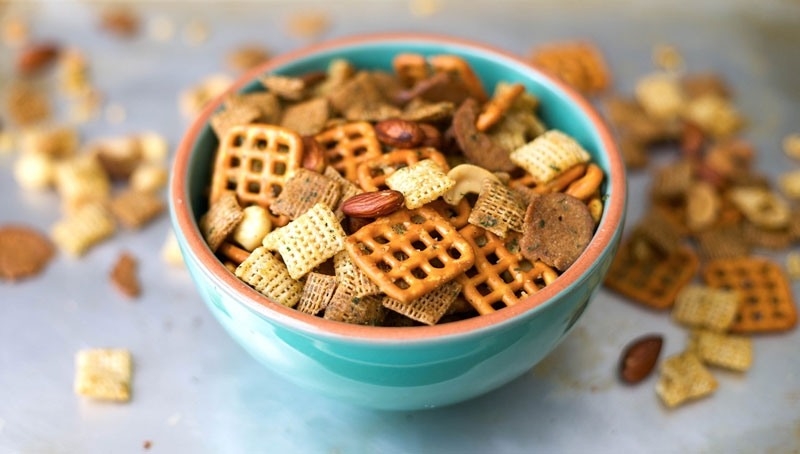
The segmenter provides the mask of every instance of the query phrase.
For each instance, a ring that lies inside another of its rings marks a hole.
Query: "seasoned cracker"
[[[75,359],[76,372],[74,386],[75,392],[79,395],[94,399],[124,402],[129,401],[131,396],[132,362],[130,351],[122,349],[87,349],[78,352]]]
[[[165,211],[166,205],[159,195],[151,192],[128,189],[123,192],[112,199],[109,205],[112,212],[121,224],[129,228],[136,229],[140,229]]]
[[[328,320],[340,321],[346,323],[364,325],[380,325],[385,317],[386,311],[382,305],[382,297],[376,295],[370,296],[355,296],[351,294],[347,288],[343,286],[339,286],[335,291],[332,298],[325,309],[324,318]]]
[[[337,278],[338,277],[314,272],[310,272],[307,276],[300,299],[296,307],[298,311],[312,315],[316,315],[324,310],[331,300],[337,287]]]
[[[257,109],[259,113],[257,118],[259,122],[269,124],[277,124],[279,121],[283,112],[280,100],[276,94],[271,92],[252,92],[250,93],[238,93],[227,96],[224,101],[224,106],[226,110],[234,111],[240,109]]]
[[[482,188],[468,219],[469,223],[483,228],[499,236],[504,238],[509,230],[517,232],[523,232],[523,221],[525,217],[527,206],[519,195],[505,184],[489,179],[483,179]]]
[[[750,243],[747,241],[743,241],[743,235],[742,228],[738,225],[729,225],[701,232],[696,236],[699,255],[703,261],[708,261],[719,259],[742,257],[749,255],[751,251]]]
[[[573,138],[557,130],[549,130],[524,146],[512,151],[510,155],[511,160],[531,174],[536,181],[541,184],[547,183],[574,165],[588,162],[591,158],[588,152]]]
[[[333,259],[335,275],[340,285],[348,288],[348,292],[354,296],[363,296],[376,295],[381,293],[381,288],[368,277],[352,260],[348,252],[344,250],[335,254]]]
[[[451,129],[458,146],[469,162],[491,171],[498,171],[511,172],[516,166],[510,156],[510,151],[492,140],[488,134],[478,131],[475,124],[480,111],[478,103],[474,99],[470,98],[460,104],[453,116]]]
[[[710,395],[718,388],[718,382],[694,353],[688,351],[667,358],[661,365],[659,379],[656,385],[656,392],[666,406],[670,408],[674,408],[686,402]]]
[[[301,297],[303,289],[303,284],[291,277],[285,265],[270,251],[264,247],[259,247],[254,250],[245,261],[238,265],[234,272],[236,276],[262,294],[284,306],[293,307],[297,304]]]
[[[111,191],[111,183],[107,174],[96,156],[87,154],[78,156],[58,163],[55,169],[55,182],[56,188],[64,203],[71,205],[75,205],[87,200],[107,200]]]
[[[590,242],[594,235],[595,226],[593,218],[586,205],[578,199],[563,193],[551,193],[542,195],[529,205],[525,214],[523,228],[523,235],[520,243],[522,256],[533,262],[540,261],[563,272],[579,257]]]
[[[696,284],[689,284],[676,295],[675,301],[672,311],[672,318],[680,323],[690,327],[706,329],[717,332],[724,332],[730,328],[736,317],[740,303],[739,293],[731,290],[718,289]]]
[[[261,115],[260,109],[254,106],[246,105],[242,105],[235,108],[227,108],[211,116],[210,121],[210,125],[218,138],[224,138],[227,133],[232,127],[246,125],[255,123],[260,119]]]
[[[419,298],[408,303],[404,303],[389,297],[382,298],[382,305],[386,308],[406,316],[411,319],[431,326],[436,324],[447,311],[461,290],[461,284],[456,281],[451,281],[440,286]]]
[[[292,176],[286,182],[283,190],[271,205],[270,209],[274,214],[286,216],[290,219],[295,219],[307,211],[317,203],[321,203],[334,210],[340,200],[341,190],[341,185],[336,181],[319,173],[301,168],[296,170]]]
[[[339,184],[341,194],[336,208],[334,212],[338,219],[344,219],[344,214],[341,208],[343,202],[353,196],[364,192],[363,190],[352,182],[341,176],[333,167],[327,166],[322,174]]]
[[[0,279],[14,281],[35,276],[44,270],[54,255],[55,251],[52,242],[44,235],[34,228],[22,225],[7,224],[0,226]]]
[[[736,371],[744,372],[750,368],[753,358],[752,340],[748,337],[703,330],[695,330],[691,332],[689,349],[695,353],[704,363]]]
[[[138,262],[136,258],[128,252],[123,252],[118,258],[113,267],[110,274],[110,280],[119,291],[124,295],[131,298],[135,298],[139,296],[141,292],[141,288],[137,274]]]
[[[386,178],[400,168],[410,166],[422,160],[429,159],[434,161],[445,171],[449,171],[449,166],[444,155],[433,148],[427,147],[413,149],[395,149],[376,157],[363,162],[359,164],[357,170],[358,182],[361,188],[365,191],[377,191],[390,188],[386,185]]]
[[[244,216],[243,211],[237,200],[236,194],[231,191],[225,191],[219,195],[219,198],[211,204],[209,210],[200,220],[200,229],[211,250],[215,251],[229,235],[233,232]]]
[[[114,234],[116,227],[114,218],[110,211],[100,202],[86,202],[73,213],[56,223],[51,230],[51,238],[60,248],[75,256],[83,255],[89,248],[99,243]]]
[[[310,209],[286,225],[271,232],[264,237],[263,245],[269,249],[278,251],[286,265],[292,278],[299,279],[317,266],[330,258],[343,249],[346,235],[334,213],[329,207],[322,203],[317,203]]]
[[[305,136],[315,135],[322,131],[331,117],[330,107],[327,99],[323,98],[315,98],[288,106],[284,111],[280,123],[282,127],[293,130],[299,134]]]
[[[331,106],[345,118],[351,121],[379,121],[399,117],[401,113],[400,109],[390,104],[380,89],[380,85],[371,71],[359,71],[355,75],[333,90],[328,96]]]
[[[415,209],[435,200],[448,191],[455,183],[433,159],[425,159],[411,165],[397,170],[386,178],[386,184],[389,188],[403,193],[405,200],[405,206],[409,209]]]
[[[636,99],[647,115],[658,120],[667,121],[677,120],[687,105],[687,100],[678,78],[673,74],[665,72],[654,72],[638,80],[634,90]]]

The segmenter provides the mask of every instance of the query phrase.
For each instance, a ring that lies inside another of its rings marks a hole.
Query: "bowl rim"
[[[502,327],[529,314],[540,311],[553,304],[555,295],[586,279],[584,275],[595,266],[606,248],[613,244],[623,226],[627,195],[626,171],[622,158],[609,127],[589,101],[572,88],[511,53],[487,44],[463,38],[431,33],[407,32],[357,34],[332,39],[278,55],[242,75],[222,94],[209,103],[193,121],[182,137],[174,155],[169,184],[169,202],[173,228],[177,237],[185,240],[183,251],[194,255],[194,259],[202,265],[204,274],[217,286],[227,288],[239,304],[261,317],[306,333],[331,338],[345,338],[355,343],[383,343],[436,342],[457,337],[477,335],[485,331]],[[192,215],[189,199],[187,171],[198,139],[210,117],[222,103],[226,95],[239,91],[254,80],[258,75],[273,71],[294,61],[323,53],[369,44],[401,42],[456,47],[465,52],[473,52],[499,60],[502,65],[515,64],[549,83],[585,114],[607,155],[609,166],[608,183],[616,195],[605,205],[603,216],[591,242],[576,261],[553,283],[518,303],[489,314],[432,326],[396,327],[364,326],[333,321],[310,315],[274,302],[241,281],[222,264],[207,246]]]

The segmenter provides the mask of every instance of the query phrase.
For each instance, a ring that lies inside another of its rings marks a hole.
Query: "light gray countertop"
[[[470,452],[752,452],[783,453],[800,451],[800,331],[754,338],[754,367],[745,374],[714,371],[721,385],[713,397],[670,411],[661,405],[654,392],[655,375],[637,387],[621,386],[614,377],[619,351],[633,338],[652,331],[665,334],[665,355],[682,351],[687,331],[671,322],[667,314],[647,311],[605,290],[601,290],[572,334],[537,367],[501,389],[464,404],[422,412],[381,412],[353,407],[313,395],[271,374],[247,355],[216,324],[197,295],[185,270],[165,264],[160,251],[170,225],[166,215],[140,232],[123,231],[79,260],[60,253],[42,276],[15,284],[0,283],[0,453],[142,453],[147,439],[154,453],[280,452],[351,453]],[[143,35],[127,43],[97,32],[94,3],[77,1],[13,4],[6,10],[30,13],[33,35],[76,46],[89,54],[94,80],[112,102],[125,107],[126,121],[111,125],[101,118],[82,127],[84,139],[153,130],[165,135],[174,146],[189,123],[178,110],[178,93],[207,75],[223,70],[225,53],[243,42],[262,43],[278,54],[309,43],[287,33],[286,20],[297,11],[323,11],[331,22],[322,39],[362,32],[397,31],[436,32],[479,40],[524,56],[534,45],[561,39],[586,38],[597,42],[607,55],[618,91],[630,93],[637,78],[652,70],[651,49],[657,43],[673,43],[684,55],[689,71],[716,70],[725,73],[736,92],[737,105],[751,119],[747,135],[760,149],[758,168],[772,176],[800,166],[779,152],[782,136],[800,130],[800,2],[785,0],[757,8],[744,1],[646,2],[463,2],[440,0],[441,10],[429,17],[415,16],[406,1],[336,2],[146,2],[137,7],[146,20],[162,14],[178,26],[176,39],[163,44]],[[72,392],[75,351],[89,347],[129,348],[134,358],[133,400],[126,404],[97,403],[79,398]],[[12,177],[13,155],[0,155],[0,223],[23,222],[46,231],[60,216],[55,194],[22,191]],[[143,297],[128,301],[109,284],[107,274],[121,250],[131,250],[139,257]],[[631,173],[629,224],[640,218],[646,198],[647,173]],[[180,27],[196,18],[209,25],[209,41],[193,47],[180,38]],[[0,82],[7,83],[13,53],[3,47],[0,52]],[[794,295],[800,295],[800,282],[793,283]]]

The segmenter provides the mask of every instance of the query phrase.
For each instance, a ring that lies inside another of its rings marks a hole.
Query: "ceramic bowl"
[[[460,402],[491,391],[525,373],[557,346],[581,317],[603,279],[618,246],[622,231],[626,201],[625,168],[608,128],[586,100],[571,89],[506,52],[477,43],[449,37],[414,34],[381,34],[338,39],[277,57],[239,79],[231,91],[257,91],[256,75],[267,73],[294,75],[325,69],[332,59],[345,58],[361,68],[390,70],[393,56],[402,52],[416,52],[425,55],[454,54],[467,59],[489,90],[499,81],[520,82],[541,100],[540,116],[549,128],[557,128],[577,138],[608,177],[602,187],[606,207],[592,242],[574,264],[553,283],[515,305],[491,314],[434,326],[397,328],[351,325],[310,316],[269,300],[237,279],[209,250],[198,229],[197,218],[207,210],[206,189],[210,180],[213,158],[218,143],[208,124],[210,115],[220,106],[222,99],[214,100],[190,126],[177,150],[171,175],[169,200],[173,225],[187,267],[206,306],[234,340],[271,371],[307,389],[358,405],[383,409],[403,410],[429,408]]]

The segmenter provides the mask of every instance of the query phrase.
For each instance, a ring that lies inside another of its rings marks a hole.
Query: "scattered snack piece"
[[[303,287],[301,283],[291,277],[285,265],[267,248],[259,247],[254,250],[247,259],[235,269],[235,275],[259,292],[285,306],[294,307],[301,298]]]
[[[674,408],[687,402],[707,396],[713,393],[718,388],[718,382],[694,353],[688,351],[668,358],[661,364],[659,380],[656,385],[656,392],[664,404],[669,408]]]
[[[14,281],[35,276],[44,270],[54,255],[55,251],[53,245],[49,239],[31,227],[21,225],[7,224],[0,226],[0,279]]]
[[[14,163],[13,172],[16,181],[22,188],[32,190],[41,190],[49,188],[53,186],[55,177],[55,160],[51,157],[45,154],[39,153],[22,153]]]
[[[68,160],[59,161],[55,168],[55,186],[64,204],[68,207],[75,207],[87,201],[106,201],[111,195],[111,183],[108,175],[97,156],[89,154],[82,154]]]
[[[620,379],[628,384],[635,384],[640,382],[647,378],[654,369],[660,355],[663,343],[663,337],[660,335],[646,335],[633,340],[624,349],[621,355],[618,369]]]
[[[608,88],[611,82],[608,67],[600,50],[592,42],[582,41],[565,41],[552,43],[540,46],[534,49],[530,57],[531,62],[584,94],[595,94]]]
[[[159,195],[151,192],[146,192],[128,189],[113,198],[110,202],[109,206],[112,212],[119,222],[126,227],[133,229],[139,229],[143,227],[165,211],[166,205]]]
[[[789,204],[775,192],[762,187],[755,187],[740,186],[730,189],[727,193],[728,197],[751,223],[766,229],[780,229],[785,227],[789,224],[791,217],[791,210]]]
[[[200,228],[211,250],[215,251],[229,235],[233,232],[244,216],[243,211],[237,200],[236,195],[231,191],[223,191],[216,201],[212,203],[210,209],[200,220]]]
[[[233,81],[230,77],[224,74],[214,74],[204,78],[197,84],[188,88],[182,92],[179,97],[179,107],[182,114],[188,118],[192,118],[201,112],[208,102],[225,92],[231,85]]]
[[[753,350],[752,341],[749,337],[733,335],[704,330],[693,330],[690,336],[689,350],[693,352],[706,364],[741,372],[748,370],[752,363]]]
[[[677,47],[669,44],[662,44],[664,43],[654,46],[652,54],[653,63],[660,69],[671,72],[680,72],[684,67],[684,59]]]
[[[784,195],[789,198],[796,201],[800,201],[800,170],[795,170],[791,171],[787,171],[780,175],[779,180],[779,185]]]
[[[103,10],[100,17],[100,25],[101,29],[119,38],[130,38],[134,37],[139,33],[140,27],[140,20],[135,11],[123,6],[116,6]]]
[[[130,351],[122,349],[89,349],[79,351],[76,356],[76,372],[74,389],[77,394],[91,399],[125,402],[129,401],[131,396],[132,362]]]
[[[131,174],[129,180],[130,187],[133,191],[142,192],[155,193],[159,190],[165,187],[168,181],[169,177],[168,169],[161,163],[144,162],[137,165]]]
[[[46,92],[31,83],[19,81],[11,83],[7,86],[6,99],[6,109],[8,116],[14,124],[20,127],[27,127],[35,125],[44,121],[51,117],[52,107],[50,98]]]
[[[239,46],[230,52],[226,57],[226,62],[229,67],[238,72],[244,72],[249,70],[270,59],[270,53],[263,45],[257,44],[245,44]]]
[[[542,195],[530,204],[525,214],[523,226],[523,235],[520,243],[522,255],[533,262],[540,260],[546,264],[562,271],[566,270],[582,253],[594,235],[594,221],[586,204],[575,198],[563,193],[552,193]]]
[[[78,151],[80,140],[79,134],[76,128],[69,126],[61,125],[63,126],[38,127],[31,128],[23,131],[20,138],[20,151],[24,154],[42,154],[55,159],[63,159],[73,157]]]
[[[800,133],[792,133],[785,136],[782,142],[782,148],[785,154],[790,157],[796,159],[800,160]]]
[[[689,284],[680,291],[676,297],[672,313],[673,319],[687,326],[705,329],[716,332],[725,332],[730,328],[736,317],[740,303],[739,295],[733,290],[717,289],[701,285]]]
[[[118,258],[111,271],[110,278],[115,287],[124,295],[130,298],[135,298],[139,296],[141,292],[141,287],[138,278],[137,267],[138,269],[138,261],[133,255],[128,252],[123,252]]]
[[[17,73],[24,77],[34,76],[47,70],[55,64],[61,52],[61,46],[54,42],[39,42],[35,43],[30,43],[17,54],[16,67]]]
[[[646,114],[657,120],[664,121],[670,121],[677,120],[686,107],[686,98],[679,81],[677,77],[668,73],[656,72],[638,80],[635,89],[635,93],[636,99]]]
[[[800,280],[800,252],[788,252],[786,260],[786,267],[787,273],[789,278],[793,280]]]
[[[91,247],[99,243],[114,234],[116,226],[113,216],[102,202],[87,202],[82,205],[74,212],[54,225],[51,232],[51,238],[61,249],[75,256],[81,256]]]
[[[177,238],[171,229],[167,234],[161,249],[161,258],[168,264],[177,267],[184,267],[185,265]]]
[[[759,257],[742,257],[731,259],[720,259],[709,262],[704,268],[702,274],[704,280],[709,287],[732,289],[739,293],[740,303],[736,319],[730,329],[734,333],[764,333],[793,329],[797,322],[797,308],[787,279],[779,265],[770,259]]]
[[[290,17],[287,25],[289,34],[297,38],[310,39],[315,39],[325,33],[330,26],[330,22],[327,14],[323,12],[306,11],[306,12],[294,14]]]
[[[263,238],[263,245],[268,249],[278,251],[289,271],[290,276],[294,279],[300,279],[315,267],[329,259],[344,248],[346,234],[332,210],[323,203],[317,203],[304,213],[286,225],[270,232]]]
[[[604,282],[607,287],[641,304],[654,309],[666,309],[672,306],[679,291],[692,279],[699,268],[699,261],[696,255],[690,248],[682,247],[667,256],[653,254],[646,257],[637,257],[634,252],[635,241],[625,241],[621,246],[609,270]]]
[[[722,139],[730,137],[744,126],[745,120],[741,114],[733,105],[729,99],[715,95],[704,95],[690,100],[684,105],[682,115],[688,120],[700,127],[704,132],[710,136],[718,139]]]

